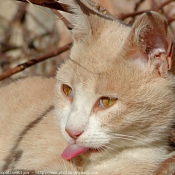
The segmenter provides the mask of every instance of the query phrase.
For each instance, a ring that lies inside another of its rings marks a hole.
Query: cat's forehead
[[[91,71],[98,73],[101,73],[113,68],[111,66],[115,63],[119,61],[120,62],[121,57],[120,53],[122,50],[123,43],[124,43],[129,33],[130,29],[130,28],[127,27],[120,24],[115,25],[112,23],[114,25],[108,26],[110,25],[106,25],[104,29],[100,32],[98,32],[98,30],[91,35],[85,38],[83,42],[75,43],[71,51],[71,56],[70,54],[71,59],[77,62],[84,67],[85,67]]]
[[[104,24],[103,29],[97,29],[95,33],[86,37],[82,42],[75,42],[71,50],[70,58],[65,64],[60,71],[65,73],[60,73],[60,75],[63,74],[65,79],[66,79],[70,82],[73,78],[77,83],[79,83],[87,85],[87,83],[91,84],[93,83],[89,81],[99,82],[104,80],[110,82],[114,81],[113,77],[117,78],[120,77],[125,61],[121,54],[122,53],[123,45],[130,31],[130,28],[118,23],[112,22],[108,22]]]
[[[91,63],[89,64],[82,61],[75,60],[71,58],[70,57],[58,72],[58,77],[62,79],[63,81],[64,82],[70,85],[77,86],[78,86],[84,89],[82,90],[89,89],[93,89],[98,93],[109,92],[113,92],[117,90],[118,89],[123,89],[123,85],[127,89],[127,85],[135,83],[135,84],[139,83],[140,79],[142,79],[141,73],[140,69],[135,69],[135,67],[131,64],[129,64],[125,61],[119,59],[118,61],[111,63],[113,62],[104,62],[104,64],[100,63]]]
[[[109,91],[109,89],[116,89],[116,86],[122,85],[127,79],[133,71],[132,67],[125,72],[127,66],[125,58],[123,58],[121,54],[125,48],[123,46],[130,31],[130,28],[119,23],[115,23],[114,21],[105,21],[105,23],[100,23],[102,28],[98,28],[94,29],[92,33],[88,35],[81,41],[75,42],[71,50],[70,58],[60,70],[62,72],[58,72],[59,76],[64,75],[63,79],[67,82],[71,84],[79,84],[88,89],[88,87],[94,85],[94,87],[98,92]]]

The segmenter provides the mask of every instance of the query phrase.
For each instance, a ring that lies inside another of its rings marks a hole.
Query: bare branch
[[[134,17],[150,10],[142,10],[144,11],[139,11],[126,14],[121,14],[117,17],[121,20],[123,20],[129,17]],[[149,9],[152,10],[159,11],[160,10],[166,6],[167,5],[174,1],[175,0],[168,0],[166,1],[161,4],[156,8],[154,9]]]
[[[168,18],[167,20],[168,24],[171,24],[171,22],[175,21],[175,15],[173,15],[173,16]]]
[[[157,9],[156,8],[157,11],[160,10],[167,5],[174,1],[175,0],[168,0],[159,5]]]
[[[54,9],[51,10],[63,21],[63,22],[70,31],[72,29],[72,25],[60,12]]]
[[[13,26],[13,24],[17,21],[21,21],[23,17],[26,12],[26,6],[27,8],[26,4],[19,4],[18,9],[16,13],[12,19],[10,20],[8,28],[6,30],[6,34],[11,33],[12,28],[10,27]],[[4,44],[5,42],[6,46],[10,38],[10,35],[6,35],[6,37],[4,37],[4,41],[2,43]]]
[[[140,0],[135,4],[134,11],[137,11],[139,7],[145,0]]]
[[[47,7],[49,8],[58,10],[70,13],[72,13],[69,9],[71,8],[69,8],[70,6],[69,5],[58,2],[54,0],[29,0],[30,2],[36,5]],[[28,1],[26,0],[16,0],[18,1],[28,3]]]
[[[22,71],[27,68],[32,66],[43,61],[47,59],[58,55],[68,50],[69,50],[71,43],[68,44],[62,47],[58,48],[43,55],[32,59],[15,67],[11,69],[8,70],[0,75],[0,81],[9,77],[12,75]]]
[[[131,12],[133,13],[123,14],[123,13],[119,15],[118,14],[118,19],[123,20],[129,17],[134,17],[148,11],[149,10],[141,10],[143,11]]]

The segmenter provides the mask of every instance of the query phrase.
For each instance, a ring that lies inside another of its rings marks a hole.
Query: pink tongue
[[[68,160],[73,158],[85,152],[86,150],[87,152],[87,148],[79,146],[76,144],[71,144],[73,145],[68,145],[63,152],[61,156],[65,159]]]

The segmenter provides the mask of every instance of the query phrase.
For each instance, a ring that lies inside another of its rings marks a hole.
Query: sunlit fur
[[[67,171],[75,171],[98,172],[98,175],[153,175],[159,164],[168,158],[168,139],[170,134],[170,130],[175,117],[175,96],[174,92],[175,84],[175,79],[172,73],[168,69],[167,57],[170,51],[171,44],[170,33],[162,17],[158,13],[143,14],[135,23],[132,28],[125,25],[118,21],[107,20],[95,15],[86,15],[79,9],[75,10],[78,15],[75,19],[75,27],[73,31],[74,43],[72,47],[70,56],[58,70],[56,80],[51,78],[41,78],[37,77],[22,79],[0,89],[0,170],[3,171],[11,169],[16,170]],[[79,146],[83,146],[89,148],[87,152],[69,161],[64,160],[61,156],[61,154],[68,144],[74,143],[74,141],[65,130],[66,127],[73,131],[83,131],[76,141]],[[104,109],[99,106],[98,102],[101,97],[117,98],[117,101],[111,107]],[[62,89],[63,84],[67,85],[72,88],[71,96],[66,96]],[[158,37],[153,38],[151,33],[155,33]],[[147,47],[150,47],[149,52],[146,52]],[[148,25],[152,29],[147,30]],[[159,25],[154,24],[155,20]],[[155,51],[159,53],[155,56]]]

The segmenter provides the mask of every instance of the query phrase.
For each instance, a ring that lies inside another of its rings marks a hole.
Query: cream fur
[[[172,43],[168,29],[162,17],[158,14],[154,12],[142,15],[131,28],[115,20],[107,20],[93,14],[86,15],[79,8],[75,22],[76,26],[73,31],[74,40],[74,44],[71,50],[70,58],[58,69],[56,80],[52,78],[33,77],[19,80],[0,89],[0,161],[0,170],[27,170],[48,171],[69,171],[73,172],[77,171],[96,172],[100,175],[153,175],[156,170],[163,161],[170,157],[168,150],[168,138],[170,134],[170,129],[175,117],[175,96],[174,92],[175,84],[175,79],[173,74],[168,70],[170,64],[167,60],[172,57],[171,48]],[[68,143],[75,143],[74,139],[70,137],[65,128],[73,132],[82,132],[80,136],[75,140],[78,145],[90,148],[87,152],[69,161],[64,160],[61,155]],[[105,109],[100,108],[98,101],[103,96],[118,98],[117,102],[109,108]],[[69,85],[73,90],[73,100],[66,96],[61,89],[62,84]],[[157,21],[160,26],[155,26]],[[145,26],[150,29],[146,30]]]

